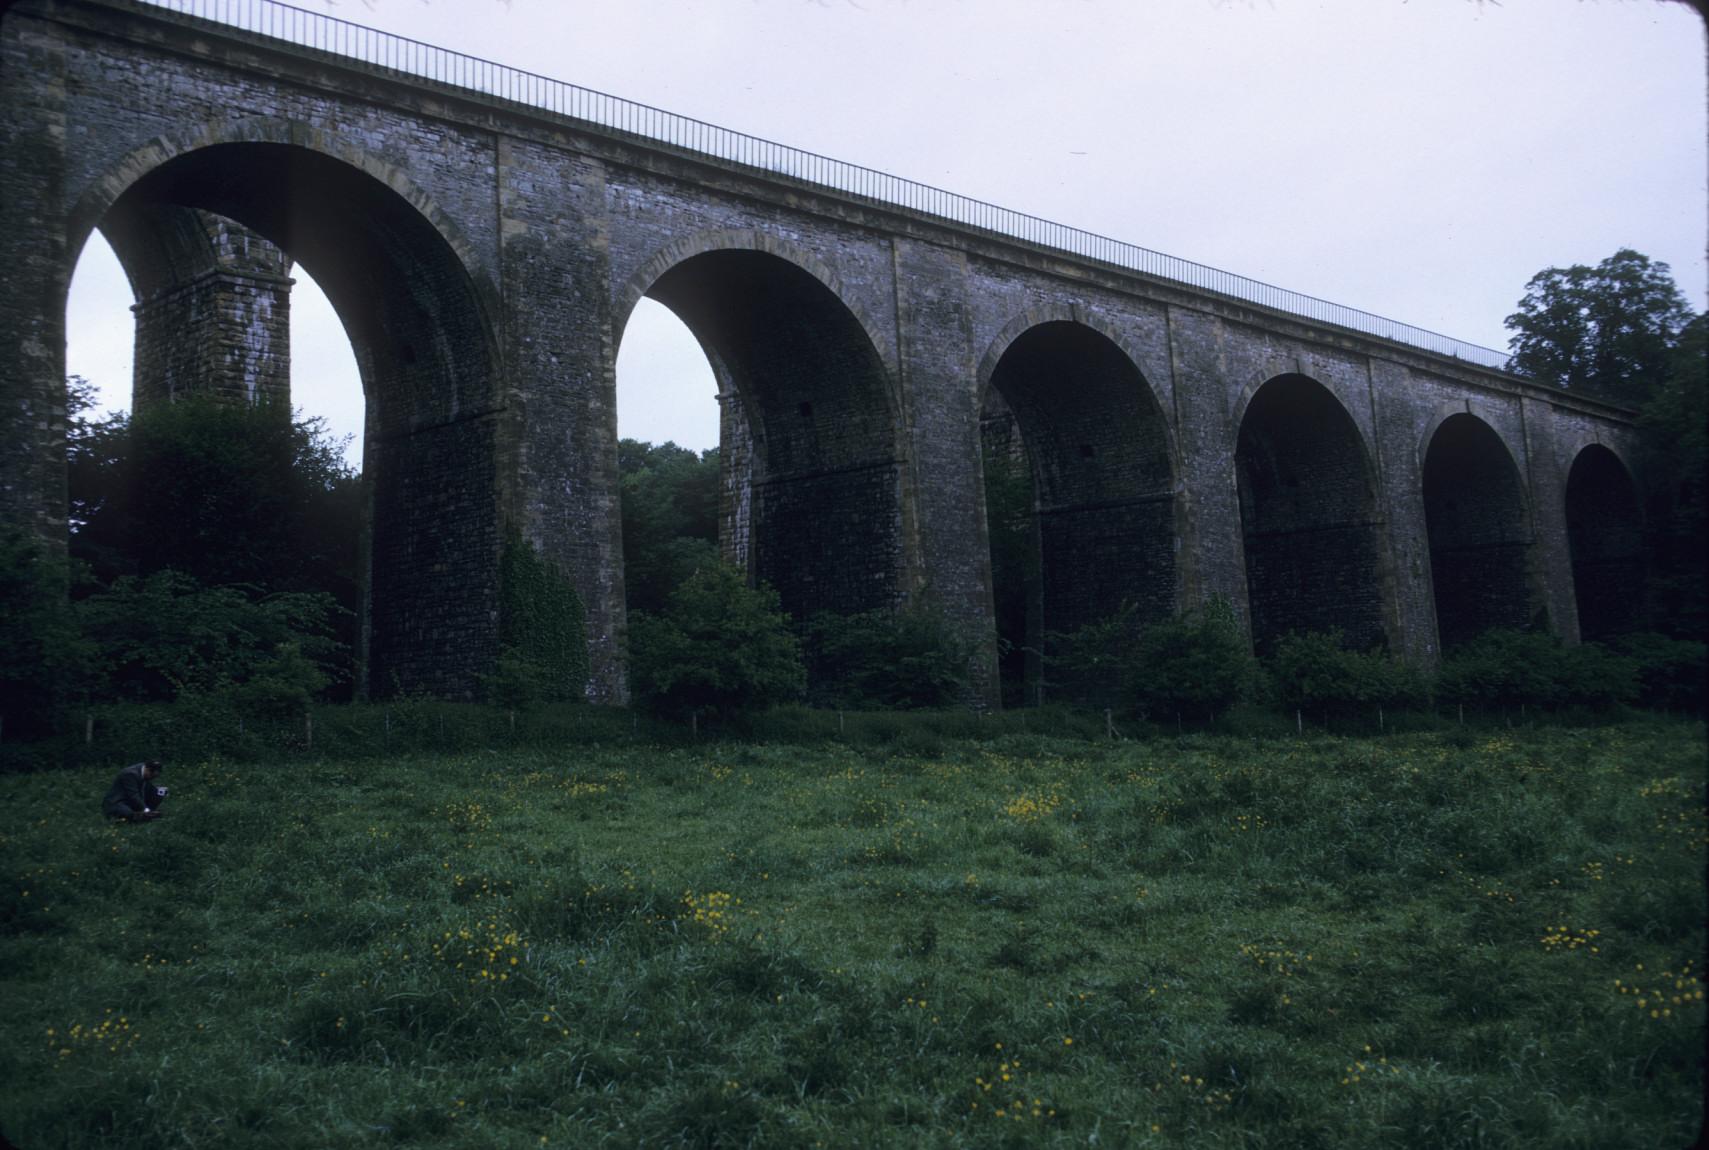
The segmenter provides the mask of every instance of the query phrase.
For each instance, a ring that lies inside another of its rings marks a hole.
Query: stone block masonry
[[[1033,481],[1034,631],[1090,620],[1132,601],[1148,620],[1223,594],[1263,644],[1290,627],[1332,627],[1427,662],[1468,630],[1529,612],[1571,639],[1617,627],[1618,590],[1630,576],[1631,413],[1434,353],[568,119],[115,0],[18,0],[0,16],[0,417],[0,515],[62,546],[65,532],[64,297],[73,262],[91,228],[107,232],[138,289],[138,400],[194,389],[258,399],[285,386],[289,274],[298,263],[323,287],[349,332],[368,398],[367,467],[372,498],[366,619],[368,689],[473,697],[497,654],[499,550],[514,531],[568,574],[588,608],[592,700],[626,698],[614,363],[623,324],[642,295],[671,306],[706,348],[724,403],[724,553],[773,584],[796,614],[933,602],[976,639],[975,676],[985,702],[999,700],[994,602],[1020,602],[993,584],[980,445],[981,415],[1004,414]],[[1500,497],[1481,503],[1454,475],[1497,476]]]
[[[100,225],[136,289],[133,409],[184,394],[210,394],[244,404],[290,403],[290,258],[255,232],[210,213],[170,206],[137,204],[109,212]]]

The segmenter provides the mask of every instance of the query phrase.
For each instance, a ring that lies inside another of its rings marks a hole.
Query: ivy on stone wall
[[[490,683],[496,701],[511,705],[535,700],[564,701],[582,699],[590,673],[586,638],[584,605],[572,584],[562,571],[514,533],[506,541],[501,557],[500,664]]]

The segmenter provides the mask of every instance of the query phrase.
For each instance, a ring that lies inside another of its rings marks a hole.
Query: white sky
[[[1527,280],[1543,267],[1596,262],[1625,246],[1667,263],[1695,309],[1705,309],[1709,207],[1704,22],[1687,5],[1654,0],[1010,0],[297,0],[311,9],[891,173],[1496,348]],[[717,412],[710,375],[692,338],[661,307],[635,312],[618,357],[620,434],[702,448],[717,444]],[[68,370],[101,383],[108,404],[127,406],[130,375],[130,291],[97,236],[78,267],[68,319]],[[299,268],[293,307],[294,401],[360,440],[361,390],[338,322]]]

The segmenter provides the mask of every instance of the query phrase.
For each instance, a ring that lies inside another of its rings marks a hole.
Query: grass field
[[[1617,727],[1262,741],[1200,736],[1111,744],[1022,736],[945,742],[936,753],[731,744],[665,748],[636,745],[288,765],[168,764],[169,818],[148,826],[107,826],[96,812],[110,767],[0,777],[0,1132],[20,1147],[709,1146],[1682,1147],[1698,1136],[1704,1083],[1705,742],[1701,724],[1633,723]]]

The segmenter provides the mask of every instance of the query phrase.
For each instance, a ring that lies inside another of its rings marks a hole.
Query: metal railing
[[[271,0],[125,0],[132,3],[263,36],[391,73],[586,123],[812,185],[1219,294],[1286,313],[1358,331],[1491,368],[1506,370],[1508,354],[1390,319],[878,171],[826,157],[599,92]]]

